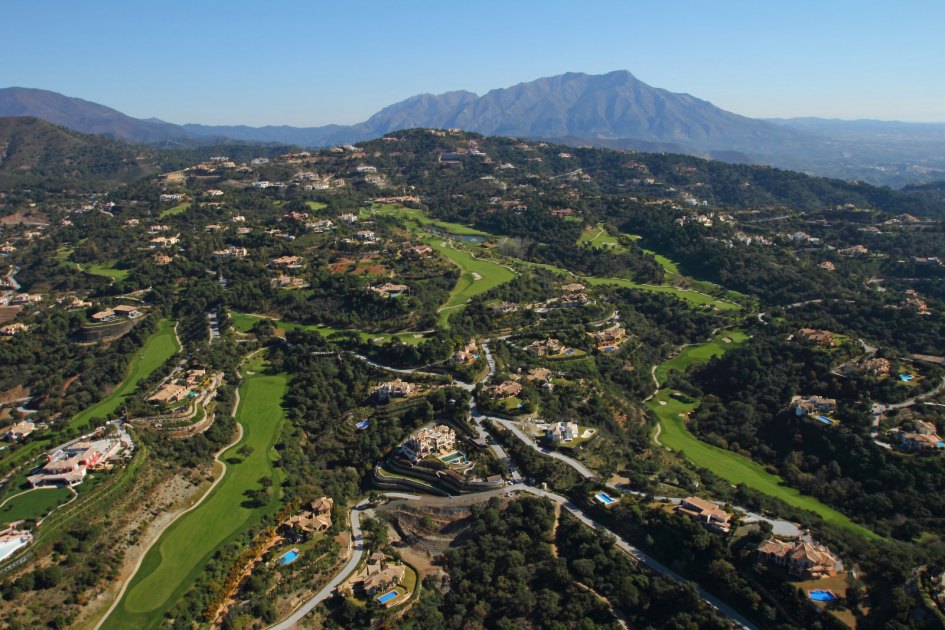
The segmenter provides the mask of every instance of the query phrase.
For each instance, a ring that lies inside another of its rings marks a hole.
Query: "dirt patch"
[[[0,324],[6,323],[14,320],[19,313],[23,310],[23,306],[0,306]]]
[[[0,224],[7,225],[15,225],[19,224],[30,225],[48,225],[49,221],[47,217],[39,213],[25,212],[21,210],[9,215],[0,217]]]
[[[62,387],[60,396],[64,396],[71,385],[80,377],[77,373],[75,376],[70,377],[64,382]]]
[[[194,471],[191,476],[175,475],[165,478],[160,476],[153,478],[148,491],[139,499],[125,505],[126,510],[121,525],[112,538],[116,545],[125,546],[123,561],[116,579],[111,580],[109,587],[99,594],[80,615],[75,626],[94,625],[93,621],[107,610],[125,582],[131,578],[140,559],[145,552],[182,511],[188,508],[203,495],[208,486],[206,471]]]
[[[0,404],[7,403],[17,400],[29,397],[31,391],[21,385],[18,385],[0,394]]]

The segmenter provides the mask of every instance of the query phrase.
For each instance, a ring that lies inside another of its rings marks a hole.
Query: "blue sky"
[[[765,0],[576,2],[511,0],[467,2],[394,0],[292,1],[88,1],[4,0],[0,21],[3,61],[0,65],[0,85],[43,88],[105,104],[136,117],[158,117],[175,123],[316,125],[360,122],[382,107],[418,93],[467,89],[478,93],[568,71],[599,73],[625,68],[650,85],[695,95],[736,113],[757,117],[796,116],[945,121],[945,3],[940,0],[884,2],[837,0],[770,2]]]

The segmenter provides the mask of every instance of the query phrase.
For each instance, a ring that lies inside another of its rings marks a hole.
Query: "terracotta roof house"
[[[519,395],[522,391],[522,385],[514,381],[506,381],[500,384],[494,385],[490,390],[490,396],[494,399],[506,398]]]
[[[416,384],[404,381],[398,378],[381,384],[374,389],[374,392],[381,401],[396,397],[406,397],[418,390]]]
[[[190,390],[187,386],[174,383],[167,383],[154,394],[148,398],[149,402],[164,404],[178,401],[188,394]]]
[[[135,319],[141,316],[142,314],[138,308],[132,305],[118,305],[112,308],[115,314],[122,315],[130,319]]]
[[[837,404],[836,400],[815,395],[807,397],[801,397],[794,402],[796,416],[803,416],[820,413],[829,413],[836,410]]]
[[[526,351],[537,356],[549,356],[558,355],[564,353],[567,348],[562,342],[554,338],[537,340],[526,347]]]
[[[298,513],[289,517],[283,524],[305,533],[321,532],[330,529],[332,523],[331,516],[333,505],[333,499],[329,497],[321,497],[311,503],[308,507],[304,508]]]
[[[455,449],[456,437],[455,431],[447,425],[441,424],[422,428],[409,437],[401,448],[402,452],[415,461],[429,455],[437,456],[450,453]]]
[[[818,346],[827,347],[832,347],[838,345],[832,332],[828,331],[806,328],[801,328],[794,337],[799,341]]]
[[[763,542],[757,549],[759,561],[783,567],[792,575],[798,578],[806,580],[834,576],[843,569],[842,562],[824,546],[816,543],[802,541],[794,542],[787,542],[772,538]]]
[[[676,509],[677,513],[683,514],[701,523],[710,529],[725,533],[730,531],[732,514],[721,509],[718,504],[697,497],[691,496],[684,499],[677,505]]]
[[[95,313],[91,315],[91,319],[97,322],[107,322],[115,320],[117,316],[113,309],[109,308],[106,308],[101,311]]]

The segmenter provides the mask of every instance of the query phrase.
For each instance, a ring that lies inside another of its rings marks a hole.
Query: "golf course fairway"
[[[246,506],[247,492],[260,488],[259,479],[268,475],[275,481],[273,488],[279,488],[279,479],[273,465],[272,449],[283,421],[282,399],[287,389],[287,375],[262,373],[263,366],[257,363],[246,368],[240,390],[240,401],[236,417],[243,430],[242,439],[222,454],[220,459],[227,464],[222,478],[198,507],[184,514],[167,529],[147,553],[121,600],[101,628],[152,628],[164,625],[163,616],[191,587],[206,564],[219,548],[257,522],[265,514],[279,507],[278,492],[274,493],[266,505],[259,507]],[[239,454],[243,446],[252,448],[247,455]]]
[[[670,389],[660,389],[647,404],[648,409],[655,414],[659,422],[658,442],[663,446],[681,453],[698,467],[706,469],[733,484],[743,484],[758,491],[781,500],[792,506],[813,512],[828,522],[842,527],[871,539],[880,538],[875,533],[853,521],[843,514],[812,497],[801,493],[796,489],[786,485],[780,477],[767,472],[762,465],[742,455],[702,442],[687,429],[685,420],[699,405],[699,401],[685,402],[675,397]],[[707,362],[712,357],[720,356],[728,349],[747,339],[744,333],[736,330],[722,332],[704,344],[689,346],[677,355],[657,367],[655,374],[659,382],[663,382],[670,371],[674,369],[682,371],[693,365]]]

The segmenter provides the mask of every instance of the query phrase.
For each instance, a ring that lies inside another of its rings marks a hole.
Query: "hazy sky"
[[[754,117],[811,116],[945,122],[945,1],[816,0],[583,1],[579,2],[509,0],[464,2],[395,0],[287,1],[76,1],[4,0],[0,9],[0,85],[43,88],[105,104],[136,117],[156,117],[176,123],[317,125],[360,122],[382,107],[418,93],[467,89],[478,93],[568,71],[599,73],[625,68],[652,86],[693,94],[731,111]]]

